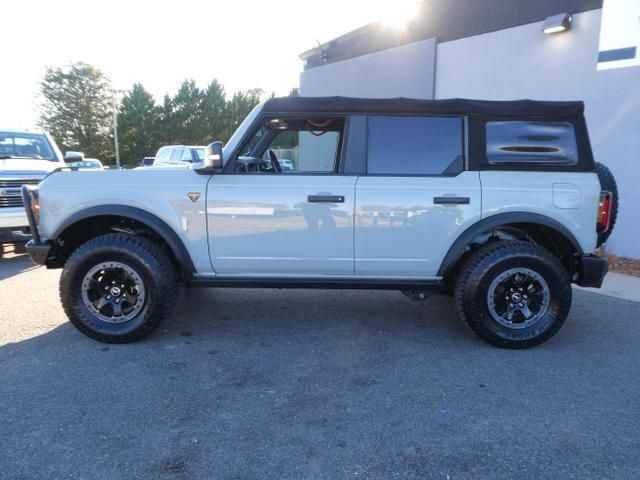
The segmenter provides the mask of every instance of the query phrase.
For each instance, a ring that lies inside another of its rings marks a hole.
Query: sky
[[[100,68],[111,78],[115,89],[127,90],[135,82],[141,82],[159,101],[166,93],[175,94],[182,79],[192,78],[202,87],[216,77],[229,93],[257,87],[283,96],[299,84],[299,75],[303,67],[299,54],[317,45],[373,21],[389,17],[396,18],[399,10],[412,9],[417,0],[270,0],[149,1],[129,0],[23,0],[2,3],[3,66],[0,81],[0,128],[35,128],[38,118],[39,84],[47,67],[61,67],[72,62],[81,61]]]

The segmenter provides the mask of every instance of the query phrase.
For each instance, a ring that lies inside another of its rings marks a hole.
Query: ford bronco
[[[71,322],[84,334],[104,342],[132,342],[148,335],[172,312],[180,283],[187,287],[271,287],[397,289],[418,300],[433,290],[453,294],[459,317],[482,339],[500,347],[523,348],[542,343],[557,332],[571,311],[572,283],[599,288],[608,269],[605,260],[591,253],[610,235],[617,212],[617,190],[609,169],[594,162],[581,102],[506,101],[319,98],[274,98],[254,108],[224,147],[218,141],[207,146],[204,159],[185,169],[157,168],[80,174],[62,171],[51,174],[37,188],[23,187],[23,197],[34,237],[27,249],[35,263],[61,269],[60,290],[62,305]]]

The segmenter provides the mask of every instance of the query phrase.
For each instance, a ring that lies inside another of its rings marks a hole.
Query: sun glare
[[[395,28],[401,28],[407,25],[417,14],[420,1],[416,0],[397,0],[395,1],[388,1],[384,2],[384,6],[381,10],[381,19],[385,25]]]

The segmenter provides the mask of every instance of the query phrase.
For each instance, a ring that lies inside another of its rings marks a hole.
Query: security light
[[[543,27],[543,32],[546,34],[550,34],[562,32],[571,29],[572,15],[568,13],[562,13],[556,15],[550,16],[546,18]]]

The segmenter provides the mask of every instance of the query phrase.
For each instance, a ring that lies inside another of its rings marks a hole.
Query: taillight
[[[600,199],[599,203],[597,219],[597,229],[599,233],[607,232],[610,226],[610,222],[612,199],[612,193],[607,191],[602,191],[600,195]]]

